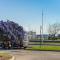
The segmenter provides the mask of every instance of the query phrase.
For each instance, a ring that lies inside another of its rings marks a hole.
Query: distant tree
[[[52,37],[55,41],[56,37],[55,39],[56,34],[58,34],[60,30],[60,24],[59,23],[55,23],[51,25],[50,24],[48,28],[49,38]]]

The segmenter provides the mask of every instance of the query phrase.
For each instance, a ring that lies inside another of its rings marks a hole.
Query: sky
[[[49,32],[47,31],[48,29],[49,24],[52,24],[57,22],[60,23],[60,0],[0,0],[0,20],[5,20],[3,21],[9,20],[13,21],[19,24],[20,25],[22,25],[26,31],[31,31],[29,30],[36,31],[37,35],[38,33],[39,35],[40,27],[42,24],[42,9],[43,11],[43,33],[45,34]]]

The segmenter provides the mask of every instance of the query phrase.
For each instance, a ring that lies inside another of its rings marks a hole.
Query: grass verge
[[[31,48],[27,48],[27,50],[32,50],[43,51],[60,51],[60,46],[32,46]]]

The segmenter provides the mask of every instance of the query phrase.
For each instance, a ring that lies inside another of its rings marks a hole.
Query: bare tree
[[[49,35],[53,35],[55,38],[55,35],[59,33],[60,29],[60,24],[59,23],[55,23],[51,25],[49,25],[48,30]]]

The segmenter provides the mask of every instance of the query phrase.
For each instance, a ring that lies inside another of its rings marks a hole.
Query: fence
[[[41,45],[46,46],[44,45],[53,46],[60,46],[60,40],[43,40],[43,42],[42,44],[42,40],[30,40],[29,45],[32,46],[37,46]]]

